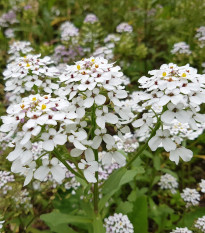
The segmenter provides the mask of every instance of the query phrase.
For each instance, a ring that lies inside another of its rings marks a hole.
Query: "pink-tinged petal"
[[[70,154],[72,157],[76,157],[80,156],[83,152],[83,150],[80,150],[75,148],[71,150]]]
[[[84,106],[85,108],[89,108],[93,105],[94,101],[95,100],[91,97],[87,98],[84,100]]]
[[[34,178],[40,180],[40,181],[44,181],[44,180],[48,174],[50,170],[46,165],[46,167],[42,166],[40,166],[34,173]]]
[[[76,148],[82,150],[86,150],[87,148],[82,144],[78,141],[76,140],[75,139],[73,143]]]
[[[64,145],[65,144],[67,140],[67,136],[63,134],[58,134],[54,136],[53,140],[56,146],[57,145]]]
[[[111,135],[107,134],[106,133],[103,137],[104,142],[109,145],[113,146],[115,144],[115,140],[114,139]]]
[[[51,167],[51,169],[50,169],[54,179],[55,180],[59,183],[63,182],[62,181],[65,177],[66,170],[64,169],[59,165],[54,165],[56,166]]]
[[[156,150],[159,146],[161,143],[161,141],[159,137],[155,136],[149,140],[148,144],[150,148],[152,151],[156,151]]]
[[[55,145],[54,144],[53,140],[46,140],[48,141],[44,141],[42,145],[43,149],[47,151],[53,151]]]
[[[161,119],[163,122],[168,123],[172,122],[174,119],[175,115],[172,111],[168,110],[166,111],[162,114]]]
[[[94,153],[92,149],[88,148],[85,152],[85,157],[87,162],[91,162],[91,161],[95,160],[95,158]]]
[[[168,152],[172,150],[175,150],[176,149],[176,145],[170,138],[166,138],[162,140],[162,144],[165,150]]]
[[[95,179],[95,174],[94,174],[91,172],[87,170],[84,170],[84,175],[86,179],[89,183],[96,183],[97,181],[96,177]]]
[[[116,162],[120,165],[124,165],[126,160],[125,157],[119,152],[117,151],[113,153],[113,157]]]
[[[103,95],[102,95],[98,94],[100,95],[95,96],[95,103],[98,105],[103,105],[105,103],[106,99],[107,98]]]
[[[93,140],[92,147],[94,149],[98,149],[102,141],[102,138],[99,136],[95,136]]]

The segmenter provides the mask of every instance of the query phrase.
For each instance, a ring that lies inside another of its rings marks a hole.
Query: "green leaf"
[[[121,169],[117,170],[111,174],[111,176],[106,180],[102,189],[102,193],[105,194],[109,193],[110,192],[112,191],[110,190],[114,190],[118,188],[119,188],[120,182],[122,178],[122,177],[125,173],[126,172],[126,168],[119,168]]]
[[[205,207],[198,207],[197,209],[189,213],[185,213],[183,217],[179,223],[178,226],[181,227],[186,227],[190,228],[193,224],[196,219],[205,215]]]
[[[103,227],[103,223],[101,218],[98,216],[97,215],[94,219],[93,224],[93,232],[96,233],[105,233],[105,228]]]
[[[80,216],[68,215],[60,212],[56,210],[55,210],[50,213],[41,215],[40,218],[41,220],[45,221],[48,225],[49,226],[51,225],[55,227],[56,226],[67,223],[67,224],[69,223],[75,225],[79,223],[85,223],[83,224],[91,223],[92,221],[92,219],[84,216]]]
[[[49,226],[52,231],[52,232],[59,233],[76,233],[76,231],[75,231],[71,228],[67,226],[69,225],[65,224],[61,224],[56,226],[50,225]]]
[[[134,232],[137,233],[147,233],[148,231],[148,215],[147,200],[147,196],[143,195],[144,196],[139,196],[134,203],[133,208],[133,212],[128,215],[130,220],[132,223],[134,227]]]

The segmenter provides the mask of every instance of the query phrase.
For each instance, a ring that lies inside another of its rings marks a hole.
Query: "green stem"
[[[97,215],[98,211],[98,207],[99,195],[98,178],[98,172],[96,172],[95,175],[95,177],[97,181],[98,182],[94,183],[94,191],[93,195],[94,203],[94,210]],[[96,111],[95,103],[92,108],[92,113],[91,120],[92,126],[91,135],[92,139],[93,139],[95,135],[94,132],[96,128],[96,124],[95,109]],[[95,161],[99,162],[98,161],[98,150],[93,150],[94,152],[95,157]]]
[[[150,136],[146,142],[138,151],[134,157],[127,163],[125,167],[127,168],[131,166],[131,165],[135,160],[138,156],[139,157],[148,146],[148,143],[151,138],[155,135],[157,130],[159,129],[161,122],[159,119],[157,123],[156,123],[155,127],[152,131]]]
[[[54,149],[54,152],[57,159],[58,157],[58,160],[62,162],[69,171],[73,173],[73,174],[86,181],[87,182],[85,178],[80,174],[75,171],[67,162],[63,159],[62,158],[58,151],[56,150],[58,149]]]

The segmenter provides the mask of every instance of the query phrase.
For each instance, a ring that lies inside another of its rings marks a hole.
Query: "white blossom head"
[[[198,229],[202,232],[205,233],[205,216],[202,217],[197,219],[194,226],[196,226],[194,227]]]
[[[108,218],[104,219],[104,226],[106,229],[106,233],[115,233],[119,232],[124,233],[134,233],[134,229],[132,224],[128,218],[127,215],[123,215],[122,213],[117,214],[116,212],[113,216],[109,216]]]
[[[127,23],[126,22],[122,22],[124,23],[120,23],[116,28],[116,31],[119,33],[128,32],[126,33],[131,33],[133,31],[133,27]]]
[[[64,41],[68,41],[74,37],[77,37],[79,35],[79,31],[78,28],[75,27],[74,24],[70,23],[72,22],[67,21],[63,23],[60,28],[61,34],[61,40]]]
[[[175,43],[172,50],[171,51],[172,54],[180,54],[189,55],[193,52],[190,51],[190,47],[187,43],[186,45],[186,42],[177,42],[179,43]]]
[[[187,208],[191,206],[196,206],[198,205],[200,200],[200,196],[199,192],[195,189],[185,188],[181,194],[182,199],[183,199],[186,204],[186,206]]]
[[[178,188],[178,184],[177,179],[173,176],[169,174],[166,174],[162,176],[161,175],[160,179],[159,183],[158,183],[161,189],[168,190],[170,190],[173,194],[176,193],[176,189]]]
[[[98,18],[97,17],[95,14],[90,14],[86,15],[86,16],[84,20],[84,23],[88,23],[93,24],[97,22],[98,22]]]
[[[205,193],[205,179],[201,179],[201,183],[200,181],[199,185],[202,193]]]
[[[170,233],[192,233],[192,231],[187,228],[188,227],[182,228],[176,227],[176,229],[171,231]]]

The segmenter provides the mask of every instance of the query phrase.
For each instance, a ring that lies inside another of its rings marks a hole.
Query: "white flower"
[[[61,134],[58,132],[56,132],[56,130],[52,128],[50,128],[48,133],[43,133],[41,137],[43,139],[43,143],[42,145],[44,150],[50,151],[54,151],[53,150],[56,145],[63,145],[65,144],[67,140],[67,136],[65,134]]]
[[[171,231],[170,233],[192,233],[192,231],[187,228],[188,227],[182,228],[180,228],[176,227],[176,229]]]
[[[197,206],[199,203],[200,199],[200,195],[196,189],[185,188],[181,194],[181,196],[186,203],[186,206],[187,208],[191,206]]]
[[[202,231],[201,232],[205,233],[205,216],[202,217],[197,219],[197,220],[194,226],[198,229]]]
[[[104,219],[104,226],[106,229],[106,233],[118,233],[116,232],[125,233],[134,233],[134,229],[132,224],[129,220],[127,216],[128,215],[124,215],[121,213],[117,214],[116,212],[113,216],[109,216],[109,217]]]
[[[171,122],[175,119],[177,119],[179,122],[184,123],[188,123],[189,121],[190,116],[189,112],[188,112],[184,110],[183,111],[184,105],[180,103],[177,105],[175,105],[171,103],[167,104],[168,110],[163,113],[161,117],[161,120],[166,123],[170,123]]]
[[[159,147],[164,147],[164,149],[168,152],[172,150],[175,150],[176,146],[176,145],[170,137],[170,133],[169,130],[157,130],[156,135],[149,140],[148,144],[151,150],[154,151]]]
[[[121,153],[117,151],[109,151],[105,153],[102,158],[102,164],[105,165],[111,165],[113,160],[117,163],[122,166],[125,165],[126,159],[122,154],[123,153]]]
[[[92,149],[91,150],[90,148],[85,151],[85,156],[86,160],[82,159],[81,158],[81,162],[78,165],[79,168],[83,170],[84,175],[88,182],[92,183],[96,183],[97,181],[95,177],[95,172],[99,171],[98,170],[98,165],[97,161],[95,161],[94,153]]]
[[[127,32],[130,33],[133,31],[133,27],[127,23],[126,22],[122,22],[124,23],[120,23],[116,28],[116,31],[119,33]]]
[[[166,189],[170,190],[173,194],[176,193],[176,189],[178,188],[178,184],[177,179],[173,176],[169,174],[166,174],[160,177],[160,182],[158,183],[161,189],[165,189],[166,191]]]
[[[48,159],[46,159],[42,160],[42,166],[41,166],[36,170],[34,174],[34,178],[35,178],[41,181],[45,181],[44,180],[49,173],[51,173],[53,177],[53,178],[56,182],[61,183],[62,181],[65,177],[65,169],[62,168],[59,164],[59,162],[57,158],[52,158],[50,162]]]
[[[98,19],[96,15],[94,14],[90,14],[86,15],[86,16],[84,20],[84,23],[89,23],[93,24],[99,21],[98,20]]]
[[[71,22],[67,21],[63,23],[60,28],[61,34],[61,40],[64,41],[68,41],[73,37],[77,37],[79,33],[78,30],[79,32],[78,28],[75,27]]]
[[[201,192],[204,193],[205,193],[205,179],[201,179],[201,183],[200,181],[199,185],[201,189]]]
[[[179,43],[175,43],[172,50],[171,51],[172,54],[183,54],[187,55],[191,54],[190,47],[187,43],[186,45],[186,42],[177,42]]]
[[[185,148],[185,147],[182,147],[178,148],[174,149],[176,150],[171,150],[170,153],[170,157],[169,157],[171,161],[173,161],[177,164],[179,163],[179,159],[180,157],[186,162],[190,161],[193,156],[193,152],[190,150]]]

